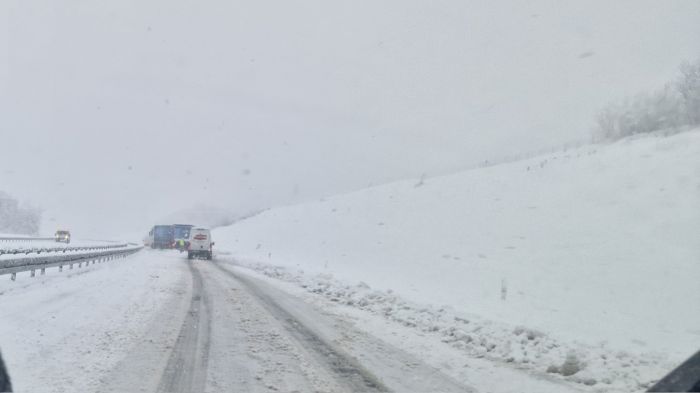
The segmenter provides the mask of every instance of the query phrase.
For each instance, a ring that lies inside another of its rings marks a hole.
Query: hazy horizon
[[[0,7],[0,51],[5,59],[0,64],[0,130],[4,148],[0,158],[0,189],[45,210],[43,233],[61,226],[105,236],[144,230],[154,221],[195,205],[222,207],[238,214],[279,205],[295,203],[399,179],[452,172],[484,160],[524,153],[587,139],[597,111],[606,103],[661,86],[674,78],[679,63],[699,57],[700,3],[692,1],[657,2],[653,1],[583,2],[543,1],[500,3],[485,1],[407,1],[332,3],[316,0],[297,3],[275,2],[181,1],[43,2],[4,1]]]

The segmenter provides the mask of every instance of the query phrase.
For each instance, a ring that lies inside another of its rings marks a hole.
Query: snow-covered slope
[[[330,198],[319,202],[274,209],[215,232],[217,244],[241,261],[256,261],[317,273],[332,274],[335,279],[352,284],[360,282],[420,304],[446,305],[461,313],[515,326],[522,325],[546,332],[559,340],[608,347],[634,353],[660,353],[670,362],[679,361],[696,350],[700,339],[700,315],[693,311],[700,302],[700,248],[697,241],[700,230],[700,129],[668,137],[654,136],[624,140],[611,145],[594,145],[527,160],[418,181],[404,181]]]

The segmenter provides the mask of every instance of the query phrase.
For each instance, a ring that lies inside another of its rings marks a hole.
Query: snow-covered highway
[[[87,391],[112,392],[136,391],[155,392],[217,392],[230,391],[259,392],[275,391],[324,392],[427,392],[515,391],[516,386],[532,391],[565,391],[573,389],[568,385],[481,360],[455,357],[427,337],[410,337],[411,342],[424,346],[425,354],[405,347],[385,335],[397,337],[410,333],[388,325],[383,329],[377,329],[380,319],[370,323],[373,316],[352,316],[325,301],[290,285],[237,266],[224,258],[213,262],[201,260],[189,261],[177,252],[146,250],[128,258],[62,273],[52,272],[38,279],[21,274],[16,281],[0,280],[0,346],[12,377],[15,391],[52,392]],[[482,376],[472,380],[473,372]]]

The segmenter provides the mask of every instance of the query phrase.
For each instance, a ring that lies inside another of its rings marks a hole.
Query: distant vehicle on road
[[[172,248],[174,241],[174,231],[172,225],[156,225],[150,230],[147,245],[154,249],[167,249]]]
[[[188,259],[192,259],[196,257],[201,258],[205,258],[208,260],[212,260],[214,243],[211,238],[210,230],[205,228],[192,228],[190,231],[190,240],[188,248]]]
[[[57,230],[55,233],[55,241],[58,242],[63,242],[69,244],[71,236],[69,231],[65,230]]]

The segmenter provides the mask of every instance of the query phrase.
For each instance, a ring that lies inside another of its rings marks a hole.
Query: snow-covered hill
[[[507,326],[527,326],[561,341],[635,354],[654,353],[670,365],[698,350],[700,315],[693,311],[700,302],[700,248],[697,241],[700,230],[700,129],[668,137],[654,136],[625,140],[609,145],[594,145],[531,159],[420,181],[402,181],[312,203],[275,209],[215,232],[217,245],[230,251],[242,263],[258,262],[286,267],[289,272],[322,273],[348,284],[366,283],[369,287],[391,293],[415,304],[448,306],[456,312]],[[661,376],[643,374],[634,376],[640,384]]]

